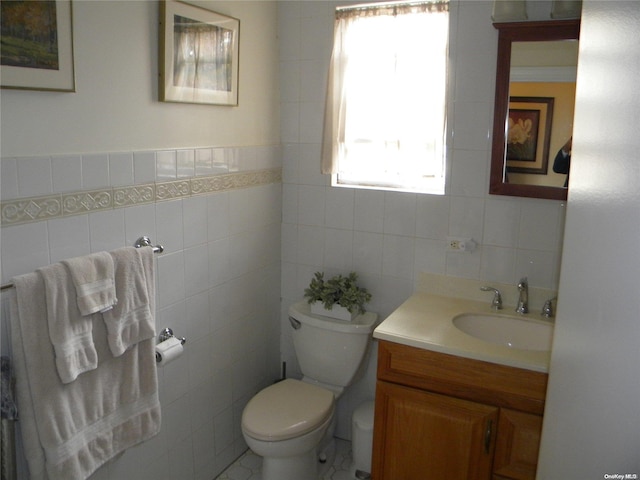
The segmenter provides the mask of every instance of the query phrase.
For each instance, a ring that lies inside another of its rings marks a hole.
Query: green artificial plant
[[[337,275],[327,280],[324,279],[324,272],[316,272],[310,283],[309,287],[305,289],[304,295],[309,304],[316,302],[321,302],[327,310],[331,310],[335,303],[345,308],[351,313],[365,313],[364,304],[371,300],[371,295],[365,288],[357,286],[357,274],[353,271],[347,276]]]

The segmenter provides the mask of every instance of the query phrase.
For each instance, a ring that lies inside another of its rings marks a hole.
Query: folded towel
[[[77,299],[78,307],[82,316],[111,309],[116,302],[116,293],[114,285],[114,267],[112,257],[105,251],[61,261],[68,268],[74,283]]]
[[[120,356],[132,345],[155,336],[155,285],[153,252],[151,247],[136,248],[132,247],[125,247],[111,252],[115,271],[115,279],[116,293],[118,301],[112,310],[107,311],[102,313],[107,329],[109,346],[114,356]]]
[[[63,383],[73,382],[80,374],[97,368],[97,355],[94,345],[92,334],[92,317],[83,317],[78,308],[73,281],[66,267],[61,263],[56,263],[37,270],[42,275],[45,287],[47,330],[55,352],[55,364],[60,378]]]
[[[13,278],[15,291],[10,292],[10,319],[13,360],[16,377],[16,389],[23,443],[31,480],[84,480],[105,463],[127,449],[159,433],[161,416],[157,387],[157,372],[154,355],[155,339],[137,343],[120,357],[113,357],[106,342],[106,328],[100,315],[91,316],[99,367],[78,377],[73,383],[63,385],[55,374],[54,351],[49,338],[46,317],[45,287],[41,275],[33,273]]]

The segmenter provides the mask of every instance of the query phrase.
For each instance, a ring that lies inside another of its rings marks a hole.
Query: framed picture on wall
[[[75,80],[73,50],[72,5],[70,0],[20,1],[1,1],[1,30],[0,81],[2,88],[71,92],[75,92]]]
[[[177,1],[168,0],[161,2],[160,23],[160,82],[159,89],[161,101],[173,102],[225,105],[234,106],[238,104],[239,20],[215,12]]]
[[[508,127],[506,149],[507,172],[538,174],[546,175],[548,171],[549,154],[553,114],[554,98],[550,97],[509,97]]]

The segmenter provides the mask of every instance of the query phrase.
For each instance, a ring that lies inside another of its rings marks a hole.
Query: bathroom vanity
[[[385,320],[374,332],[379,344],[374,431],[372,477],[376,480],[482,479],[491,480],[515,479],[519,480],[534,479],[535,475],[546,391],[549,351],[546,346],[533,350],[515,348],[474,337],[455,326],[453,320],[463,314],[484,314],[509,320],[510,316],[492,312],[487,303],[418,293],[414,295]],[[536,315],[512,318],[540,325],[550,325],[547,321]]]

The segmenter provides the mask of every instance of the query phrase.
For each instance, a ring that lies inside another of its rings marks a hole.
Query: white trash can
[[[366,401],[355,409],[352,418],[352,463],[350,469],[350,474],[352,478],[360,480],[365,480],[370,478],[372,453],[374,414],[374,401]]]

